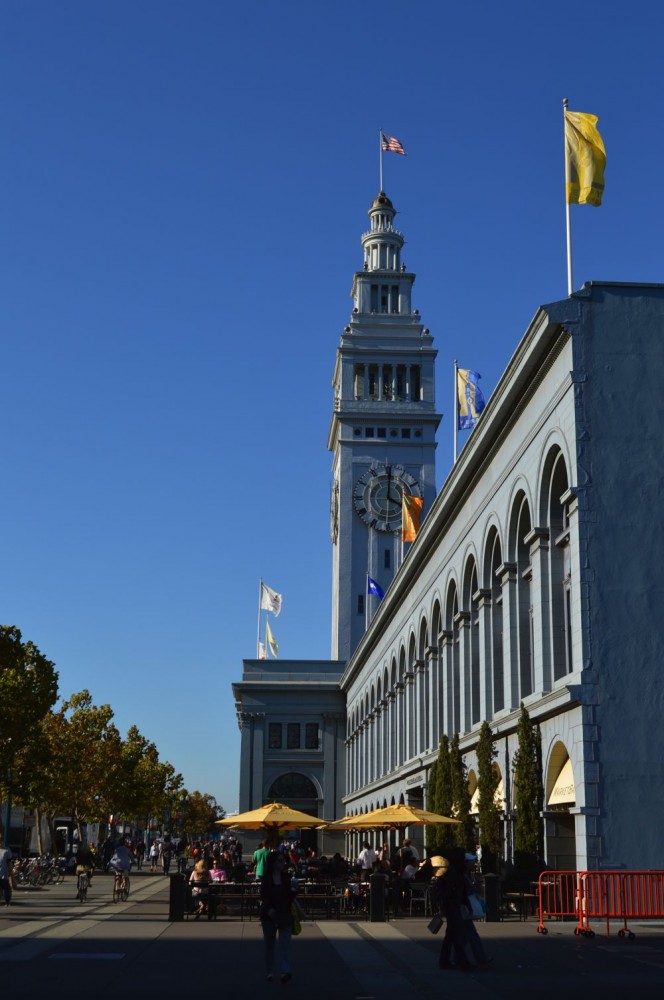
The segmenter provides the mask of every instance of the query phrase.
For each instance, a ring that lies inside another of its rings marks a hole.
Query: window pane
[[[269,723],[269,749],[280,749],[282,746],[282,725],[277,723]]]
[[[300,724],[292,723],[287,723],[287,749],[300,749]]]
[[[305,728],[305,748],[317,750],[319,746],[318,723],[306,723]]]

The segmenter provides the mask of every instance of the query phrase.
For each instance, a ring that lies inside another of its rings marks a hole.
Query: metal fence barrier
[[[538,906],[539,912],[538,933],[547,934],[547,929],[543,924],[544,919],[576,919],[575,934],[590,937],[595,935],[590,926],[592,919],[605,921],[607,937],[610,933],[610,920],[620,920],[623,924],[617,936],[635,938],[634,933],[628,929],[628,920],[664,919],[664,870],[651,871],[546,871],[541,874],[538,883]]]

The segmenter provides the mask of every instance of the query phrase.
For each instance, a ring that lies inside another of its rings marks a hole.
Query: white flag
[[[261,583],[261,597],[260,608],[265,610],[272,611],[275,617],[279,615],[282,603],[282,595],[273,590],[263,583]]]
[[[258,646],[258,653],[259,651],[258,659],[263,660],[267,659],[267,652],[265,644],[259,641]]]

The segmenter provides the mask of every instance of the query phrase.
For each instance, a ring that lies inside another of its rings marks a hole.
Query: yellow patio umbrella
[[[427,825],[458,824],[462,821],[416,807],[399,804],[377,809],[363,815],[352,817],[347,817],[331,825],[332,829],[388,829],[402,830],[410,826]]]
[[[327,830],[344,830],[348,831],[356,829],[367,828],[367,821],[376,814],[379,810],[372,810],[371,812],[355,816],[347,816],[335,821],[331,821],[322,827]]]
[[[325,824],[325,820],[300,811],[280,803],[271,803],[250,811],[216,821],[216,825],[247,830],[266,830],[267,840],[273,843],[278,839],[279,834],[289,830],[305,828],[318,827]]]

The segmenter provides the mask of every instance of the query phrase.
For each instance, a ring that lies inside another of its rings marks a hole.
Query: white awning
[[[548,806],[554,806],[574,804],[576,800],[574,776],[571,761],[569,757],[563,766],[557,778],[548,801]]]

